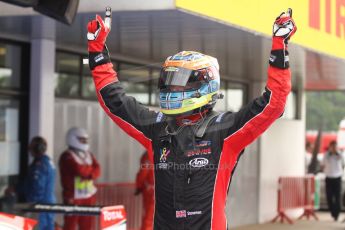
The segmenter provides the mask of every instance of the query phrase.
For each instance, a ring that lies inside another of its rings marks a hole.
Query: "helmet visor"
[[[168,91],[171,87],[172,86],[176,86],[183,87],[183,91],[186,90],[195,90],[200,88],[202,84],[202,83],[206,82],[207,77],[207,73],[206,69],[196,70],[192,70],[184,68],[178,67],[166,67],[161,70],[161,72],[158,84],[158,88],[161,90],[167,89]]]

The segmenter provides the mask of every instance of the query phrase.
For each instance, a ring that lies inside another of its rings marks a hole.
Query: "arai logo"
[[[204,158],[195,158],[193,159],[189,162],[189,164],[190,166],[199,168],[202,167],[206,166],[208,163],[209,162],[208,159]]]

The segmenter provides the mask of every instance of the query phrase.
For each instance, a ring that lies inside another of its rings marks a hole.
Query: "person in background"
[[[55,167],[52,161],[46,154],[47,147],[47,143],[45,139],[41,137],[37,136],[31,140],[29,147],[29,151],[34,159],[29,168],[26,184],[25,195],[27,203],[28,202],[42,203],[51,204],[56,202],[54,193],[55,181],[55,176],[56,172]],[[54,230],[54,213],[39,213],[39,230]]]
[[[93,155],[89,150],[89,146],[88,142],[89,136],[85,129],[73,127],[69,130],[66,137],[66,141],[68,146],[68,149],[64,151],[60,157],[59,166],[63,191],[63,202],[67,205],[96,205],[96,193],[97,189],[94,185],[94,181],[100,176],[100,166],[99,164]],[[73,230],[77,229],[84,230],[90,230],[94,229],[95,223],[94,217],[88,216],[79,216],[65,215],[64,220],[64,230]]]
[[[144,212],[143,218],[142,219],[141,230],[149,230],[153,229],[153,224],[154,202],[154,175],[153,166],[152,162],[150,162],[148,153],[146,152],[145,151],[141,158],[140,163],[140,169],[137,174],[136,179],[136,190],[135,195],[137,195],[142,194],[143,198]]]
[[[305,173],[308,174],[308,169],[312,159],[313,147],[312,143],[308,142],[306,142],[305,149]]]
[[[341,195],[341,184],[344,167],[344,159],[341,153],[337,151],[337,141],[332,141],[329,145],[328,150],[323,159],[322,166],[321,166],[324,172],[326,177],[325,181],[326,185],[326,193],[328,206],[332,216],[335,221],[337,222],[340,211],[341,203],[340,199]]]

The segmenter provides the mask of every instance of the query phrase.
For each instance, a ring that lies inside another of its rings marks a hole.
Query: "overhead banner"
[[[345,59],[345,0],[176,0],[176,6],[182,9],[218,20],[222,22],[234,25],[270,36],[272,32],[272,25],[275,19],[281,12],[286,11],[288,7],[293,9],[293,17],[297,26],[297,32],[291,41],[293,42],[316,51],[340,58]]]

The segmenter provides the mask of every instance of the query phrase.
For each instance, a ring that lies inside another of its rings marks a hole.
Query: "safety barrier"
[[[27,203],[23,205],[21,210],[26,213],[51,213],[67,215],[86,216],[93,219],[98,216],[94,229],[104,230],[108,229],[119,230],[126,230],[126,213],[125,209],[123,205],[109,206],[94,206],[76,205],[56,204],[34,203]],[[17,216],[13,216],[7,215],[7,221],[5,218],[5,224],[3,218],[1,218],[6,216],[0,214],[0,230],[9,229],[15,229],[32,230],[31,225],[36,223],[38,221],[22,218]],[[7,226],[13,225],[14,223],[16,227],[6,228],[2,225],[9,225]],[[27,226],[23,226],[24,222]],[[17,228],[19,226],[21,228]]]
[[[34,227],[37,223],[37,221],[33,219],[27,218],[22,217],[0,212],[0,229],[15,229],[30,230],[34,229]]]
[[[118,205],[124,205],[127,215],[127,230],[133,230],[140,229],[142,218],[143,211],[142,202],[142,196],[134,196],[135,190],[135,183],[103,183],[96,185],[98,190],[97,193],[97,205],[107,206]]]
[[[314,217],[317,221],[319,217],[315,216],[314,207],[315,181],[314,176],[306,176],[304,177],[280,177],[278,183],[278,203],[277,207],[278,215],[271,222],[276,222],[279,218],[281,223],[283,223],[285,219],[288,223],[293,224],[293,221],[287,216],[286,211],[293,209],[303,208],[304,212],[298,219],[305,217],[309,220],[310,217]]]

